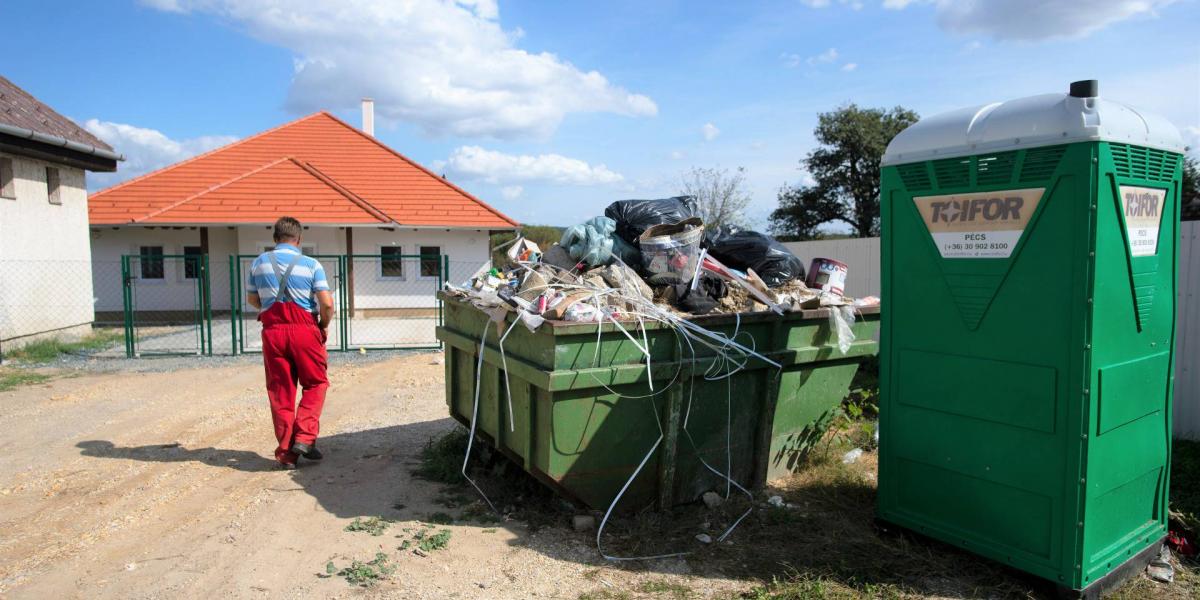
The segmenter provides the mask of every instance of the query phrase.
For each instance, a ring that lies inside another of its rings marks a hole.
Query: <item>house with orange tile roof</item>
[[[324,111],[318,112],[92,194],[88,202],[93,260],[110,264],[124,256],[135,257],[127,270],[140,289],[137,311],[186,311],[193,296],[200,256],[206,256],[211,280],[211,303],[214,311],[228,310],[237,291],[237,265],[273,246],[270,227],[279,216],[290,215],[303,222],[303,251],[322,260],[331,277],[343,277],[354,315],[390,314],[434,306],[433,281],[466,277],[489,258],[489,235],[494,231],[516,229],[518,223],[473,195],[379,141],[372,133],[373,113],[369,101],[364,101],[364,128],[357,128]],[[122,280],[96,281],[97,312],[114,318],[123,308]],[[442,262],[449,262],[450,273],[442,272]]]
[[[93,295],[87,211],[86,172],[114,172],[121,157],[108,145],[4,77],[0,76],[0,354],[41,337],[78,335],[89,332],[93,319]]]

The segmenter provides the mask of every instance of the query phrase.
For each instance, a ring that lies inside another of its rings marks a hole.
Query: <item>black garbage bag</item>
[[[621,239],[636,247],[637,240],[645,230],[654,225],[665,224],[675,224],[688,218],[700,216],[695,198],[690,196],[682,196],[664,199],[650,200],[622,200],[614,202],[607,207],[604,214],[616,222],[616,233]]]
[[[754,231],[742,230],[734,226],[720,226],[716,228],[706,230],[703,246],[708,249],[708,254],[727,266],[739,270],[753,269],[769,287],[778,287],[794,279],[803,279],[805,275],[804,263],[782,244],[770,236]]]
[[[686,312],[697,315],[707,314],[717,307],[720,299],[728,295],[728,287],[724,280],[711,275],[705,274],[701,278],[696,290],[691,290],[690,283],[671,284],[671,289],[667,295],[675,305]]]

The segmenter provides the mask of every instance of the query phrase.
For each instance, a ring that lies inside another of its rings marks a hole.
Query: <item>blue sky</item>
[[[1040,93],[1065,91],[1070,80],[1099,78],[1102,95],[1162,114],[1179,126],[1189,144],[1200,146],[1200,9],[1196,0],[1091,0],[1084,10],[1073,0],[798,0],[751,2],[666,2],[614,0],[600,3],[475,0],[315,1],[259,0],[153,0],[102,3],[5,0],[0,7],[6,34],[0,38],[1,73],[113,144],[128,157],[117,175],[92,176],[92,187],[104,186],[324,108],[357,125],[361,96],[377,98],[377,137],[523,222],[568,225],[600,213],[613,199],[677,194],[681,173],[691,167],[747,168],[752,221],[763,227],[781,185],[806,180],[798,162],[814,145],[811,132],[818,114],[847,102],[883,107],[902,105],[927,115],[954,108]]]

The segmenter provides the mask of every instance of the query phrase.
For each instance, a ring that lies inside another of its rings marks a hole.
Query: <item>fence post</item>
[[[123,300],[123,323],[125,335],[125,342],[127,358],[133,358],[134,353],[132,301],[131,284],[130,261],[128,255],[122,255],[121,260],[121,280]]]
[[[230,294],[230,305],[231,345],[231,355],[235,356],[239,353],[237,344],[238,334],[237,326],[239,321],[238,314],[240,306],[238,303],[238,287],[240,283],[240,276],[237,274],[239,263],[236,252],[229,257],[229,271],[230,280],[229,284]]]
[[[205,314],[205,324],[207,335],[207,345],[206,354],[211,357],[213,353],[212,324],[211,280],[210,262],[209,264],[209,254],[203,254],[202,257],[204,282],[205,290],[204,294]]]

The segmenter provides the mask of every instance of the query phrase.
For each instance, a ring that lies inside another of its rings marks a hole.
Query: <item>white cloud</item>
[[[510,200],[515,199],[521,196],[524,190],[522,186],[518,185],[513,185],[511,186],[506,186],[501,189],[501,193],[504,198]]]
[[[800,55],[793,53],[785,53],[780,54],[780,61],[788,68],[795,68],[802,64],[803,59]]]
[[[669,155],[672,160],[680,160],[685,157],[685,153],[681,151],[677,150],[672,150]]]
[[[712,122],[707,122],[701,128],[701,133],[706,141],[712,141],[718,137],[720,133],[720,129],[716,127]]]
[[[1181,132],[1185,145],[1189,147],[1190,153],[1194,155],[1200,155],[1200,126],[1187,126],[1182,128]]]
[[[533,182],[587,186],[616,183],[624,180],[623,176],[610,170],[604,164],[592,165],[584,161],[555,154],[527,155],[512,155],[476,146],[463,146],[454,150],[447,160],[434,163],[435,170],[445,169],[452,177],[485,181],[492,184],[519,182]]]
[[[851,62],[844,64],[841,68],[841,70],[847,72],[853,71],[857,69],[858,65],[859,64]]]
[[[1057,38],[1083,37],[1118,22],[1140,15],[1156,15],[1157,10],[1172,4],[1178,0],[1091,0],[1084,4],[1076,0],[1010,0],[1003,2],[980,0],[883,0],[884,8],[899,10],[914,4],[932,4],[936,6],[937,22],[941,28],[954,33],[987,35],[996,39],[1034,41]]]
[[[256,38],[293,51],[295,69],[286,104],[292,111],[309,112],[321,109],[355,109],[363,96],[373,96],[380,119],[415,123],[430,135],[484,136],[505,139],[549,137],[569,113],[603,112],[636,117],[657,115],[657,106],[650,98],[613,84],[597,71],[585,71],[552,53],[535,53],[517,47],[522,31],[505,31],[498,22],[499,11],[495,0],[414,0],[383,2],[364,0],[142,0],[149,6],[167,11],[209,13],[238,24]]]
[[[809,65],[814,65],[826,63],[831,63],[837,60],[839,54],[836,48],[830,48],[827,50],[817,55],[808,58],[806,61]]]
[[[121,181],[159,169],[196,155],[236,141],[235,136],[204,136],[190,139],[174,140],[157,130],[119,123],[89,119],[82,124],[85,129],[109,144],[127,160],[118,164],[118,171],[114,173],[99,173],[89,174],[88,182],[91,189],[99,189],[113,185]]]

